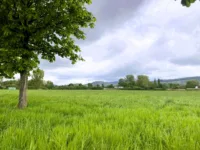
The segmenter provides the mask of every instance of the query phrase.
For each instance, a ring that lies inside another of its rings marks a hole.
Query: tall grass
[[[170,150],[200,150],[200,92],[190,91],[166,91],[162,92],[134,91],[29,91],[29,105],[27,109],[23,110],[16,109],[18,91],[0,91],[0,149],[5,150],[83,150]]]

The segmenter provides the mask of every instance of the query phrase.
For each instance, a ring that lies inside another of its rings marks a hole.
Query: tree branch
[[[0,76],[0,77],[11,78],[12,78],[12,77],[3,72],[1,72],[3,70],[0,70]]]

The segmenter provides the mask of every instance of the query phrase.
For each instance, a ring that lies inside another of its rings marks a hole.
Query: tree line
[[[139,75],[138,74],[137,79],[132,75],[126,75],[126,77],[124,78],[119,79],[118,84],[118,86],[123,88],[126,89],[134,89],[138,90],[147,89],[165,88],[165,85],[163,84],[161,84],[160,79],[156,80],[155,80],[152,82],[150,81],[148,76],[144,75]]]
[[[114,86],[112,85],[104,86],[103,84],[101,85],[97,85],[95,86],[91,83],[85,84],[87,85],[79,84],[75,84],[71,83],[67,85],[56,85],[51,81],[45,81],[44,78],[44,71],[38,68],[34,70],[33,71],[31,75],[30,73],[29,77],[32,79],[28,80],[28,89],[46,89],[63,90],[84,90],[88,89],[93,90],[103,90],[105,88],[114,88]],[[8,89],[10,87],[14,87],[18,89],[20,88],[20,80],[9,80],[3,81],[3,79],[4,78],[0,77],[0,89]]]
[[[199,81],[195,80],[191,80],[186,83],[185,85],[176,83],[161,83],[161,79],[154,79],[154,81],[150,81],[148,76],[144,75],[138,75],[137,78],[132,75],[127,75],[123,78],[119,79],[118,84],[114,86],[115,85],[111,84],[106,86],[104,84],[98,85],[100,84],[94,85],[90,83],[84,85],[80,83],[81,84],[75,84],[71,83],[67,85],[56,85],[51,81],[45,81],[44,78],[44,71],[38,68],[32,71],[34,72],[28,76],[31,78],[28,82],[28,89],[41,89],[62,90],[88,90],[86,89],[93,90],[113,89],[115,88],[125,90],[156,90],[177,89],[183,89],[194,88],[199,85]],[[20,86],[20,81],[18,80],[11,80],[3,81],[3,77],[0,77],[0,89],[7,89],[10,87],[16,87],[18,90]]]
[[[44,71],[38,68],[34,70],[33,70],[32,74],[31,74],[28,76],[32,78],[29,80],[28,81],[28,88],[31,89],[53,89],[54,87],[54,83],[51,81],[45,81],[44,78]],[[0,77],[0,89],[6,89],[10,87],[14,87],[18,89],[19,89],[20,85],[20,80],[15,80],[15,79],[3,81],[3,79],[4,78]]]
[[[118,86],[122,87],[124,89],[130,90],[128,89],[137,90],[158,90],[175,89],[185,89],[198,87],[200,85],[198,80],[190,80],[185,83],[187,84],[170,83],[161,83],[161,80],[159,79],[154,79],[154,81],[150,81],[148,76],[144,75],[139,75],[138,74],[137,79],[132,75],[126,75],[126,77],[124,78],[119,79],[118,84]]]

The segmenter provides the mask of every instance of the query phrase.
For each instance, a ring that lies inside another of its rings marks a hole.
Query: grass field
[[[29,107],[24,110],[20,110],[16,109],[18,91],[0,91],[0,149],[4,150],[81,150],[83,149],[88,150],[92,149],[99,150],[129,150],[133,149],[144,150],[200,150],[200,92],[190,91],[113,91],[28,91],[29,101]]]

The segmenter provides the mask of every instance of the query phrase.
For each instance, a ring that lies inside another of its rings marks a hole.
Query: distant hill
[[[186,84],[187,81],[192,80],[198,80],[200,83],[200,76],[196,76],[194,77],[187,77],[183,78],[171,79],[163,79],[162,78],[161,83],[175,83],[182,84]]]
[[[193,77],[187,77],[183,78],[171,79],[161,79],[161,83],[175,83],[182,84],[186,84],[187,81],[192,80],[198,80],[200,83],[200,76],[197,76]],[[109,82],[99,81],[94,81],[96,82],[92,82],[92,84],[93,86],[105,84],[103,85],[106,86],[111,84],[115,85],[114,86],[118,84],[118,81]]]

